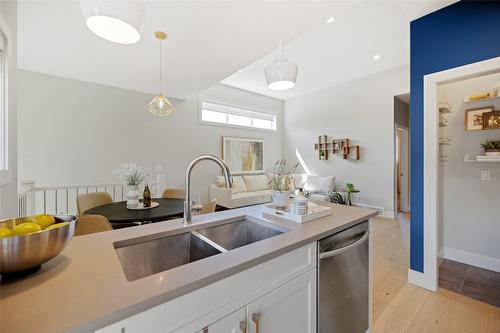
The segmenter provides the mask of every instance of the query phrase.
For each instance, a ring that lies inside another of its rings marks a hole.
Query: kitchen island
[[[303,224],[297,224],[274,218],[263,217],[261,206],[250,207],[196,216],[192,225],[185,227],[180,219],[90,235],[75,237],[61,255],[44,265],[39,272],[19,280],[2,282],[0,293],[0,332],[5,333],[93,332],[104,333],[167,332],[223,332],[236,325],[244,332],[254,332],[264,308],[288,299],[291,303],[284,303],[271,309],[278,325],[296,325],[295,318],[305,325],[301,332],[316,332],[316,241],[375,217],[378,211],[345,206],[333,205],[333,215]],[[268,238],[160,272],[142,272],[137,276],[126,274],[124,259],[118,256],[117,248],[219,225],[231,219],[245,218],[264,219],[283,232]],[[282,332],[293,332],[284,326]]]

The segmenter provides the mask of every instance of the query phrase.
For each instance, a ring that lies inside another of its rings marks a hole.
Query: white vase
[[[496,151],[485,151],[485,155],[488,156],[500,156],[500,151],[494,150]]]
[[[282,191],[272,190],[272,201],[274,205],[278,208],[282,208],[287,207],[289,203],[289,199],[290,195],[289,191]]]
[[[129,185],[128,188],[127,195],[126,193],[127,203],[127,207],[132,208],[134,208],[138,206],[139,205],[139,201],[140,195],[138,188],[138,185]]]

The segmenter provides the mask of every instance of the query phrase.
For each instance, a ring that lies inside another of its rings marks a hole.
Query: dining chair
[[[199,205],[200,209],[196,212],[196,215],[211,213],[212,213],[215,211],[216,205],[216,199],[210,200],[212,201],[202,203]]]
[[[184,189],[176,188],[168,188],[163,191],[162,198],[166,198],[183,199],[185,198],[185,191]]]
[[[75,236],[85,235],[95,233],[114,230],[106,217],[99,215],[82,215],[84,216],[79,216],[76,225]]]
[[[95,207],[113,203],[112,197],[106,192],[93,192],[91,193],[81,194],[77,196],[77,207],[78,215],[82,215],[86,211],[90,209]]]

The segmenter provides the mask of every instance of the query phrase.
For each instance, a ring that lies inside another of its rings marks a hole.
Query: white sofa
[[[217,176],[215,184],[210,184],[209,191],[210,200],[216,199],[217,205],[227,208],[234,208],[271,202],[270,175],[262,174],[258,175],[233,176],[233,189],[226,189],[223,176]],[[293,174],[295,189],[301,188],[309,193],[309,198],[315,200],[330,201],[330,197],[323,194],[334,190],[335,184],[335,176],[318,176],[302,174]]]
[[[221,176],[217,176],[215,184],[211,184],[209,188],[209,196],[210,200],[216,199],[217,205],[227,208],[234,208],[265,203],[271,201],[271,194],[269,178],[266,174],[261,174],[257,175],[233,176],[233,188],[231,189],[225,188],[224,178]]]

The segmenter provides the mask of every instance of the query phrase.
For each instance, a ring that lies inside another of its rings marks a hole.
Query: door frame
[[[437,91],[438,85],[498,72],[500,68],[500,57],[494,58],[430,74],[424,76],[424,84],[423,97],[424,139],[423,146],[424,154],[423,161],[424,165],[423,190],[424,203],[423,212],[423,234],[424,268],[423,273],[409,269],[408,281],[413,284],[437,292],[438,282],[438,261],[439,211],[438,193],[439,189],[439,127],[438,96]]]
[[[394,171],[394,187],[395,185],[394,194],[394,199],[395,203],[394,204],[396,215],[400,212],[398,205],[398,180],[399,176],[398,169],[398,154],[397,150],[398,146],[397,147],[398,137],[398,130],[403,130],[407,132],[407,165],[406,180],[407,178],[406,185],[406,206],[407,210],[401,212],[409,212],[410,210],[410,149],[410,128],[399,124],[395,124],[394,133],[395,147],[394,158],[395,162]]]

